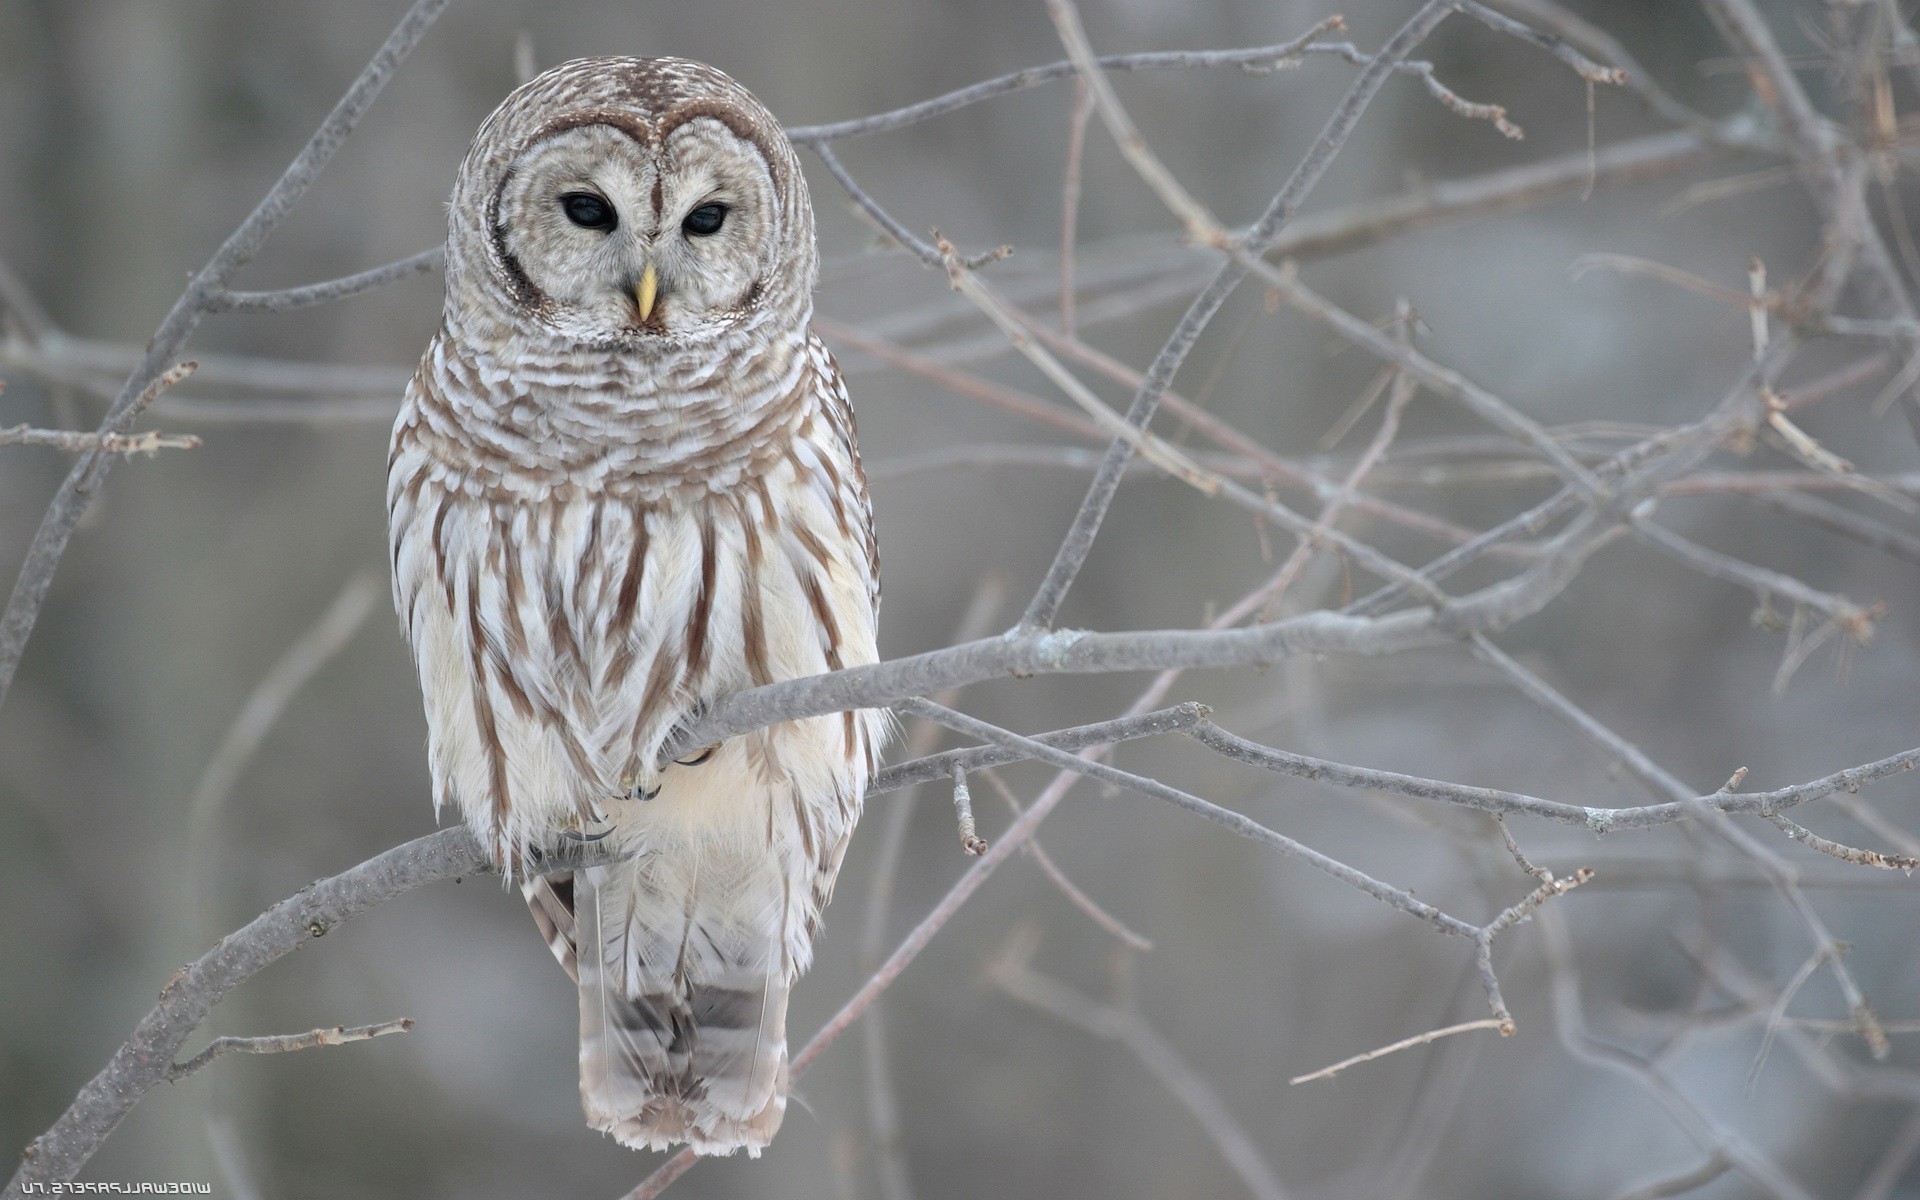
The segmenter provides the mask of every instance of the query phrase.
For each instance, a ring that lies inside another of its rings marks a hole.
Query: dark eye
[[[618,223],[617,216],[611,204],[602,197],[585,191],[561,195],[559,202],[567,218],[576,225],[605,232],[615,229]]]
[[[727,205],[718,203],[706,203],[692,210],[683,220],[682,228],[688,235],[702,237],[711,235],[721,229],[728,211]]]

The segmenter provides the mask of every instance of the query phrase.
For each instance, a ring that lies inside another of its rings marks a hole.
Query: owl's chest
[[[740,689],[875,659],[867,532],[846,522],[847,507],[825,491],[802,455],[794,455],[736,489],[669,503],[608,495],[523,501],[477,498],[434,481],[390,486],[395,597],[427,691],[429,721],[435,730],[496,730],[496,741],[522,743],[524,757],[568,763],[575,774],[604,782],[645,774],[661,741],[680,717],[700,703]],[[396,480],[408,464],[396,459]]]
[[[715,346],[702,355],[631,361],[617,356],[588,356],[529,346],[489,353],[458,346],[444,335],[430,348],[412,382],[394,433],[394,464],[406,458],[443,488],[490,500],[632,498],[654,506],[691,504],[707,493],[725,492],[768,470],[799,434],[817,401],[812,357],[778,341],[761,348]]]

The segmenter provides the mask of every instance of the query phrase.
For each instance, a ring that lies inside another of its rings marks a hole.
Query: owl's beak
[[[655,306],[658,288],[658,278],[655,266],[649,263],[645,268],[639,282],[635,287],[635,297],[640,321],[644,323],[648,320]]]

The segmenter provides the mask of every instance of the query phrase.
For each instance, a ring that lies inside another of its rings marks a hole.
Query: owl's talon
[[[696,755],[688,758],[674,760],[677,765],[692,767],[701,765],[709,761],[718,750],[720,743],[714,743]]]

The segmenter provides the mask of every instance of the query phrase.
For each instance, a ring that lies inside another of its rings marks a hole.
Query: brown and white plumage
[[[388,487],[395,597],[425,694],[436,803],[455,805],[498,862],[521,881],[537,923],[580,988],[582,1097],[590,1123],[630,1145],[758,1153],[781,1123],[786,1093],[785,1009],[854,826],[884,727],[880,713],[851,713],[778,724],[656,771],[655,760],[672,730],[702,704],[751,686],[874,661],[879,565],[851,410],[837,365],[808,327],[816,268],[811,206],[793,151],[770,113],[723,73],[687,60],[606,58],[572,61],[520,87],[487,119],[459,173],[450,210],[445,317],[412,382],[394,432]],[[569,829],[609,834],[635,856],[614,866],[528,879],[524,853]]]

